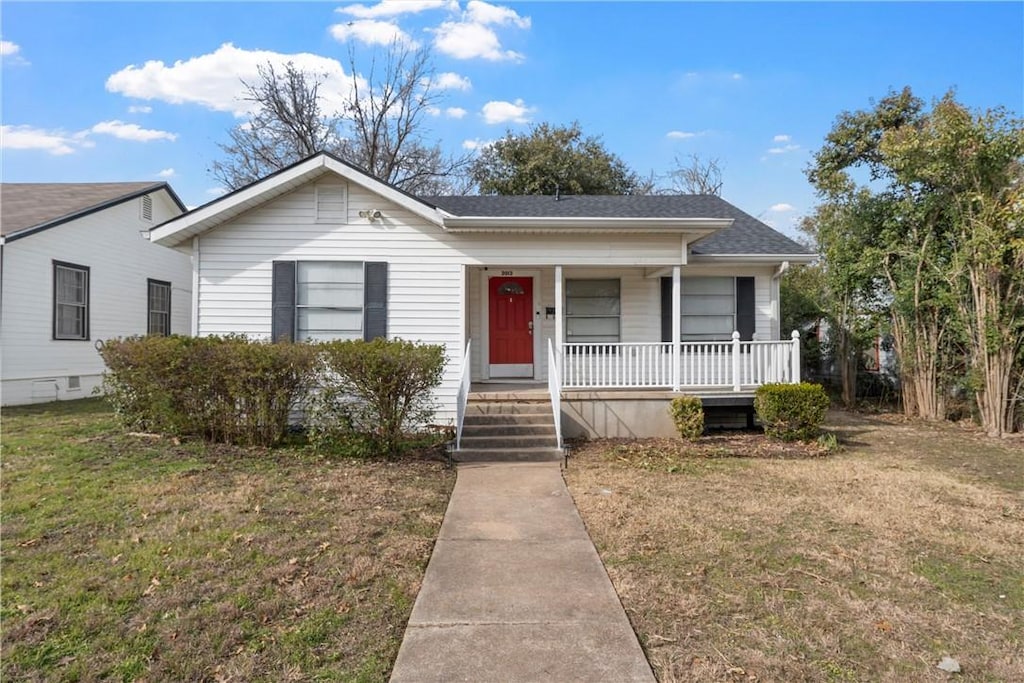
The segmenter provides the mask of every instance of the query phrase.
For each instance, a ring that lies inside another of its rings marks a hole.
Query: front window
[[[682,279],[681,304],[681,340],[686,341],[730,341],[736,327],[736,310],[735,277],[687,277]]]
[[[364,271],[362,262],[298,262],[296,275],[296,340],[363,339]]]
[[[54,262],[54,286],[53,331],[54,339],[63,340],[89,340],[89,268],[68,263]]]
[[[148,316],[147,333],[151,335],[161,335],[165,336],[170,334],[171,302],[171,283],[149,279],[148,281],[147,306]]]
[[[567,341],[571,343],[617,343],[621,340],[620,327],[620,281],[616,279],[567,279],[566,283],[565,302],[565,318]]]

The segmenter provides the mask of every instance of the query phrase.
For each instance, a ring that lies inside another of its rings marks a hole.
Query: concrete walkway
[[[392,673],[391,682],[485,681],[603,681],[652,683],[655,679],[602,564],[563,481],[558,463],[502,464],[460,465],[457,481]]]

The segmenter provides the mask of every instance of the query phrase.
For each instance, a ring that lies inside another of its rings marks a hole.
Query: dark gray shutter
[[[294,341],[295,316],[296,263],[292,261],[274,261],[272,275],[272,342]]]
[[[752,341],[755,329],[755,277],[736,277],[736,325],[742,341]]]
[[[661,277],[661,342],[673,342],[672,335],[673,326],[672,321],[672,277]]]
[[[387,338],[387,262],[366,262],[364,276],[364,339],[368,341],[380,337]]]

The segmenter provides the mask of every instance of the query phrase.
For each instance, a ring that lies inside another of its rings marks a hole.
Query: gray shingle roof
[[[527,196],[443,196],[421,197],[427,202],[457,216],[493,217],[612,218],[730,218],[735,220],[731,226],[693,244],[692,253],[697,255],[762,254],[810,254],[806,248],[717,196],[709,195],[626,195],[562,196],[557,200],[552,196],[531,195]]]
[[[123,199],[168,187],[165,182],[143,182],[81,183],[0,183],[0,234],[6,237],[22,231],[69,219],[98,209]]]

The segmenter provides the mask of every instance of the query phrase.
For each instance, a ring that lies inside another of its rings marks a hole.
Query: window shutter
[[[364,339],[368,341],[380,337],[387,337],[387,279],[388,275],[386,262],[367,262],[365,266],[364,283]]]
[[[272,341],[294,341],[295,319],[295,299],[296,263],[292,261],[274,261],[272,279]]]
[[[672,342],[672,281],[672,277],[661,277],[661,342]]]
[[[736,277],[736,325],[742,341],[752,341],[755,329],[755,277]]]

